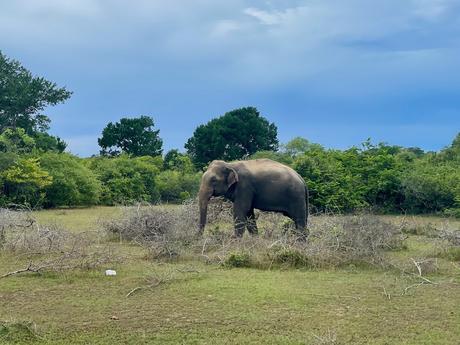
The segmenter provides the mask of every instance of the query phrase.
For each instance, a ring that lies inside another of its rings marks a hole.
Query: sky
[[[331,148],[349,148],[370,138],[374,141],[404,146],[417,146],[427,150],[438,150],[450,144],[460,128],[460,0],[285,0],[281,1],[209,0],[39,0],[0,0],[0,50],[7,56],[18,60],[36,75],[42,76],[74,92],[69,101],[44,111],[52,120],[50,132],[64,139],[72,153],[84,156],[98,153],[97,139],[108,122],[118,121],[121,117],[152,116],[163,140],[165,151],[174,148],[181,149],[196,127],[233,109],[245,106],[256,106],[263,116],[277,125],[279,141],[286,142],[297,135]]]

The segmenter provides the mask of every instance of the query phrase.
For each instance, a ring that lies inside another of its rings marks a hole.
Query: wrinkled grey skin
[[[267,159],[259,159],[228,163],[217,160],[212,162],[202,177],[199,195],[200,219],[200,234],[205,230],[208,204],[211,197],[222,196],[233,202],[233,210],[235,225],[235,236],[241,237],[246,226],[250,234],[256,235],[258,231],[254,214],[254,209],[279,212],[292,219],[295,223],[297,231],[305,238],[309,235],[306,229],[308,205],[308,191],[304,181],[294,170],[280,163]]]

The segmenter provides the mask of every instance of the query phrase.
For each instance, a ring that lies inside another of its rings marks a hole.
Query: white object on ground
[[[115,270],[109,270],[111,269],[105,271],[105,273],[106,276],[116,276],[116,274],[117,274]]]

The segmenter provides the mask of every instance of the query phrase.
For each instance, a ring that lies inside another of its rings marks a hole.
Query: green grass
[[[248,268],[224,268],[195,261],[165,263],[148,261],[143,249],[134,245],[114,243],[116,247],[126,258],[123,263],[88,271],[68,271],[64,273],[26,274],[0,279],[0,320],[7,326],[0,330],[0,344],[283,344],[446,344],[458,345],[460,337],[460,271],[458,264],[446,258],[439,258],[440,270],[427,276],[437,285],[422,285],[403,291],[419,280],[397,271],[350,267],[342,269],[316,270],[286,269],[260,270]],[[37,214],[40,221],[58,223],[75,231],[94,229],[97,218],[117,216],[118,210],[111,208],[44,211]],[[426,237],[410,235],[406,250],[390,253],[395,261],[410,264],[410,259],[436,253],[436,244]],[[0,274],[16,268],[21,259],[0,254]],[[118,274],[114,278],[103,275],[104,268],[115,268]],[[125,296],[136,287],[143,287],[129,296]],[[147,286],[161,280],[154,288]]]
[[[92,231],[100,227],[98,222],[116,217],[121,214],[121,209],[117,207],[98,206],[100,207],[86,208],[66,209],[42,210],[33,213],[39,223],[48,224],[53,224],[64,227],[69,230],[76,232]]]

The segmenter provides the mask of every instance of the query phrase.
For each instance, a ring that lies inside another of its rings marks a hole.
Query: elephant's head
[[[209,166],[206,172],[203,174],[199,194],[200,218],[200,231],[202,234],[206,223],[208,203],[210,198],[213,196],[220,196],[225,195],[230,188],[236,183],[238,182],[238,174],[229,164],[223,161],[213,161]]]

